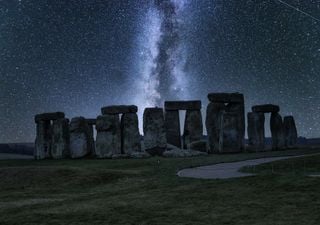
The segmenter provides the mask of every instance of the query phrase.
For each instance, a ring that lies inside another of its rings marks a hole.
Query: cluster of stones
[[[264,105],[257,105],[252,107],[252,112],[247,113],[248,125],[248,130],[247,128],[249,143],[249,147],[257,151],[261,151],[265,150],[265,130],[264,126],[265,122],[265,113],[271,113],[270,123],[270,127],[272,139],[272,149],[276,150],[290,147],[294,147],[297,143],[298,136],[296,127],[294,119],[292,116],[286,116],[283,121],[280,113],[279,115],[280,108],[279,106],[270,104]]]
[[[203,127],[201,109],[201,101],[165,101],[165,122],[166,138],[168,143],[180,148],[189,149],[191,144],[195,142],[200,141],[203,137]],[[185,122],[183,131],[182,140],[181,140],[179,110],[186,110]]]
[[[199,154],[191,151],[193,150],[205,151],[209,153],[223,153],[240,152],[245,149],[245,121],[244,98],[243,94],[237,93],[208,93],[209,103],[207,107],[205,126],[207,130],[208,140],[203,142],[203,126],[201,110],[201,101],[165,101],[164,108],[145,108],[143,115],[143,128],[144,136],[142,144],[138,126],[137,105],[117,105],[103,107],[99,116],[95,119],[87,119],[83,117],[76,117],[69,121],[62,112],[38,114],[34,117],[37,125],[37,134],[35,144],[35,159],[41,159],[50,158],[57,159],[69,157],[74,158],[81,158],[87,156],[98,158],[115,158],[129,156],[139,158],[151,155],[188,155]],[[265,149],[265,132],[264,128],[265,118],[265,113],[271,113],[270,125],[272,137],[272,149],[280,149],[297,145],[297,131],[293,116],[287,116],[282,120],[279,106],[269,104],[253,106],[247,116],[248,122],[248,128],[249,148],[257,151]],[[179,110],[186,110],[185,122],[182,136],[180,130]],[[96,130],[96,141],[94,141],[94,125]],[[186,152],[181,152],[178,148],[182,148]]]
[[[245,131],[244,98],[243,94],[235,93],[211,93],[207,95],[210,102],[207,107],[206,122],[206,127],[208,135],[208,149],[209,153],[219,153],[240,152],[244,150],[245,144],[244,140],[245,136]]]

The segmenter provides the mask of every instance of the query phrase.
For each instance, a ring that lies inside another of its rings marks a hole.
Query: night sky
[[[0,0],[0,142],[33,142],[35,137],[34,115],[41,112],[64,111],[67,117],[82,116],[93,118],[99,114],[102,106],[117,104],[138,104],[140,116],[146,106],[163,106],[163,100],[190,99],[201,99],[203,104],[203,114],[208,102],[206,97],[209,92],[240,92],[244,94],[247,112],[255,104],[271,103],[280,105],[282,116],[291,115],[295,117],[299,135],[307,137],[320,137],[320,0],[204,0],[24,0]],[[270,133],[266,125],[267,135]]]

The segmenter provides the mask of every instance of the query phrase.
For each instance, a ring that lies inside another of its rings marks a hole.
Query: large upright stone
[[[95,154],[97,158],[110,158],[114,155],[118,155],[121,154],[121,131],[120,124],[119,115],[114,115],[108,114],[106,115],[98,116],[96,123],[96,128],[97,132],[96,141]]]
[[[144,141],[145,149],[149,154],[154,155],[162,155],[162,153],[166,150],[167,144],[166,134],[165,129],[165,124],[164,120],[163,109],[161,108],[145,108],[143,116],[143,123]]]
[[[51,113],[47,113],[37,114],[35,117],[35,122],[38,123],[38,122],[43,120],[47,121],[61,119],[61,118],[65,118],[65,114],[62,112],[55,112]]]
[[[222,111],[223,113],[225,109],[225,104],[223,103],[214,103],[212,102],[208,104],[206,114],[206,126],[208,137],[208,143],[209,147],[208,152],[211,153],[218,153],[219,151],[219,143],[221,124],[220,125]]]
[[[294,117],[292,116],[288,116],[284,117],[284,127],[285,139],[286,147],[295,147],[297,144],[298,137],[297,130],[295,123]]]
[[[184,142],[184,144],[183,142],[184,148],[190,148],[190,143],[201,140],[203,136],[203,128],[202,115],[200,110],[187,110],[186,113],[183,138]]]
[[[129,155],[136,152],[141,152],[141,146],[139,129],[138,124],[138,117],[136,113],[126,113],[122,115],[121,120],[122,143],[122,152],[123,154],[127,154]]]
[[[115,105],[111,106],[108,106],[101,108],[102,115],[111,114],[115,115],[117,114],[132,113],[136,113],[138,111],[138,107],[134,105]]]
[[[166,110],[165,113],[165,126],[167,143],[168,143],[175,146],[179,148],[181,148],[181,137],[180,126],[179,111],[177,110],[172,111],[170,110]]]
[[[59,159],[68,157],[70,155],[69,146],[70,137],[69,134],[69,120],[64,118],[54,120],[52,126],[52,143],[51,154],[53,159]]]
[[[219,148],[219,152],[222,153],[231,153],[240,152],[242,149],[242,143],[241,134],[239,130],[239,114],[234,112],[223,112],[221,115],[220,123],[220,127]]]
[[[272,139],[272,149],[276,150],[284,148],[285,146],[284,128],[282,118],[280,114],[278,113],[272,113],[271,116],[270,120],[270,124]]]
[[[69,128],[70,130],[70,157],[73,158],[81,158],[85,156],[86,156],[92,152],[90,140],[90,129],[86,120],[84,117],[76,117],[71,120]]]
[[[226,111],[229,112],[236,113],[238,116],[237,122],[238,122],[237,126],[237,130],[239,133],[239,143],[241,143],[240,149],[243,150],[245,149],[245,115],[244,102],[244,98],[242,94],[238,94],[242,96],[242,102],[234,103],[236,102],[230,102],[226,107]]]
[[[265,127],[264,129],[265,118],[264,113],[249,112],[247,115],[248,123],[248,130],[249,147],[253,149],[252,150],[256,151],[260,151],[264,150],[265,142]]]
[[[35,120],[37,121],[36,126],[36,137],[35,144],[34,155],[35,159],[41,159],[50,158],[51,156],[51,152],[52,132],[52,128],[50,120]]]

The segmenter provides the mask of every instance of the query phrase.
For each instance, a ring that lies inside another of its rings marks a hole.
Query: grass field
[[[188,167],[256,158],[268,156],[293,155],[307,153],[320,152],[320,148],[313,150],[294,150],[277,152],[255,153],[249,153],[180,159],[155,158],[139,160],[132,159],[112,160],[46,160],[42,161],[22,160],[14,160],[0,161],[0,224],[134,224],[138,225],[179,224],[246,224],[268,224],[272,225],[289,224],[320,224],[320,178],[304,176],[309,173],[320,173],[320,156],[305,157],[300,159],[293,159],[259,166],[246,168],[244,170],[258,173],[257,177],[252,177],[223,180],[202,180],[176,177],[176,172],[180,169]]]

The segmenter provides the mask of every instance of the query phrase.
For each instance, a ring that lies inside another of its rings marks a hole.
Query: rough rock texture
[[[86,119],[86,121],[88,125],[88,137],[89,135],[88,139],[89,143],[90,148],[89,146],[91,153],[90,151],[90,155],[94,157],[95,155],[95,147],[94,134],[94,130],[93,125],[96,123],[92,123],[91,118],[90,120]]]
[[[212,103],[212,102],[208,104],[206,114],[206,126],[208,137],[208,152],[211,153],[218,153],[219,151],[220,126],[221,113],[225,110],[225,105],[222,103]]]
[[[70,139],[69,132],[69,120],[67,119],[62,118],[60,119],[54,120],[52,126],[52,142],[51,155],[53,159],[59,159],[68,157],[70,155],[69,144]]]
[[[51,120],[38,120],[37,124],[36,125],[36,137],[35,144],[34,155],[35,159],[42,159],[49,158],[51,157],[51,153],[52,131],[52,127],[50,121]]]
[[[138,107],[134,105],[114,105],[112,106],[108,106],[101,108],[102,115],[111,114],[117,114],[132,113],[136,113],[138,111]]]
[[[264,150],[265,144],[265,130],[264,125],[265,121],[265,117],[264,113],[249,112],[247,115],[248,123],[248,138],[249,144],[248,142],[250,149],[251,149],[255,151],[260,151]]]
[[[181,139],[180,126],[179,111],[177,110],[173,111],[165,111],[165,124],[166,138],[168,143],[173,145],[179,148],[181,148]]]
[[[132,152],[133,153],[129,154],[129,157],[139,159],[146,158],[150,158],[151,156],[149,153],[145,152]]]
[[[202,152],[207,152],[207,147],[208,149],[207,142],[208,141],[202,140],[199,141],[191,142],[188,147],[188,149],[194,150]]]
[[[280,114],[278,113],[272,113],[271,116],[270,120],[270,124],[272,139],[272,149],[276,150],[281,149],[285,147],[285,143],[284,128],[282,118]]]
[[[252,111],[255,112],[270,113],[278,113],[280,111],[280,107],[276,105],[268,104],[264,104],[266,105],[257,105],[252,107]]]
[[[200,110],[201,108],[201,101],[165,101],[165,110],[171,110],[175,111],[176,110]]]
[[[86,121],[88,124],[89,125],[96,125],[96,119],[86,119]]]
[[[70,154],[71,158],[81,158],[91,153],[92,151],[93,150],[89,148],[93,145],[90,142],[90,128],[87,123],[84,117],[76,117],[72,119],[69,127],[70,131]]]
[[[208,154],[204,152],[197,151],[188,149],[179,149],[177,148],[169,151],[165,151],[163,154],[164,157],[173,158],[187,157],[202,156],[207,156]]]
[[[114,155],[121,154],[121,135],[120,122],[119,115],[101,115],[103,116],[98,116],[96,126],[97,134],[96,139],[96,143],[95,154],[97,158],[110,158]]]
[[[136,113],[126,113],[122,115],[121,119],[122,149],[122,154],[130,154],[134,152],[141,152],[141,147],[139,130],[138,123],[138,117]]]
[[[144,110],[143,119],[144,145],[145,151],[152,155],[162,155],[163,151],[165,151],[165,150],[167,146],[167,142],[164,122],[163,109],[161,108],[147,108]]]
[[[221,103],[242,103],[244,102],[244,98],[243,94],[237,93],[209,93],[208,96],[208,98],[210,102]]]
[[[184,148],[188,148],[188,146],[191,142],[200,141],[203,137],[203,128],[202,115],[200,110],[187,110],[186,113],[185,121],[183,138],[183,142]]]
[[[240,150],[241,148],[241,151],[245,149],[245,111],[244,102],[240,102],[242,103],[229,103],[226,107],[226,111],[229,112],[236,113],[238,116],[237,120],[238,122],[237,126],[237,130],[239,133],[239,143],[241,143]],[[243,96],[242,97],[243,99]]]
[[[288,116],[284,117],[284,125],[285,143],[286,147],[295,147],[297,144],[298,137],[297,130],[295,123],[294,117],[292,116]]]
[[[239,115],[238,113],[230,112],[223,112],[221,116],[220,125],[219,149],[219,152],[222,153],[240,152],[242,149],[242,140],[240,136],[239,127]]]
[[[52,113],[48,113],[38,114],[35,116],[35,122],[37,123],[43,120],[48,120],[46,121],[54,120],[58,119],[65,118],[65,114],[62,112],[56,112]]]

